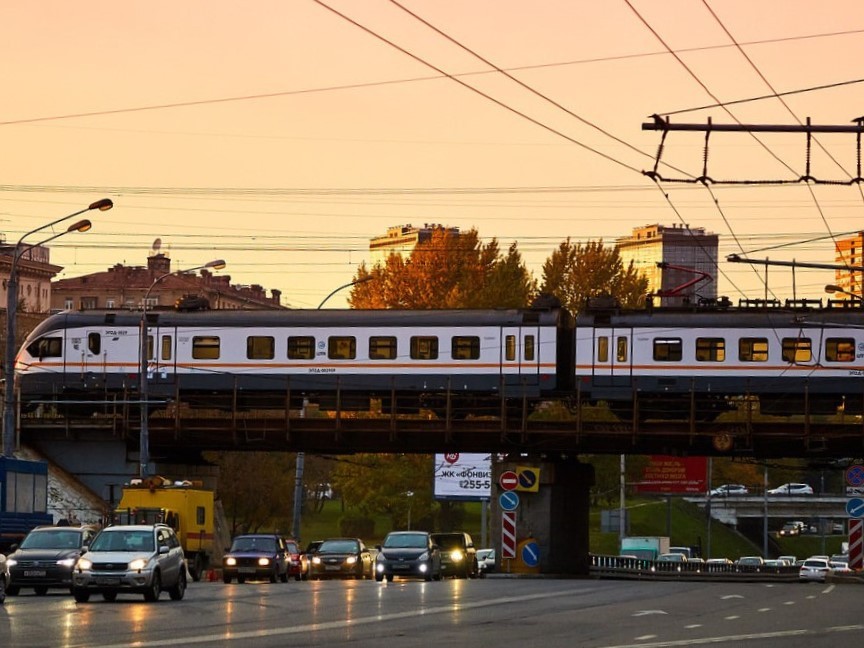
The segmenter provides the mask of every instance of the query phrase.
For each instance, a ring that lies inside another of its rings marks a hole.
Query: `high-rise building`
[[[860,231],[848,238],[837,240],[835,247],[836,253],[835,262],[844,269],[835,269],[835,284],[847,293],[837,293],[834,297],[842,299],[854,298],[849,295],[862,296],[862,288],[864,281],[863,273],[847,269],[851,267],[864,267],[864,232]]]
[[[434,231],[443,229],[455,236],[459,236],[459,228],[455,227],[448,228],[437,224],[426,224],[422,227],[415,227],[409,224],[388,228],[386,235],[372,238],[369,245],[370,255],[370,262],[372,266],[379,264],[383,265],[390,254],[406,255],[410,256],[417,244],[430,240]]]
[[[702,227],[692,228],[688,225],[668,226],[653,224],[632,229],[631,236],[617,238],[616,244],[625,267],[632,261],[635,269],[648,279],[648,293],[654,296],[654,305],[667,306],[677,306],[696,302],[700,299],[717,299],[717,277],[718,235],[706,232]]]

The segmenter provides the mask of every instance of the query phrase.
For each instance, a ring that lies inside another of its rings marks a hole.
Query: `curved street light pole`
[[[302,507],[303,481],[305,465],[305,452],[297,452],[295,464],[295,487],[293,500],[292,527],[291,533],[293,538],[300,540],[301,509]],[[329,299],[339,291],[357,284],[370,281],[375,277],[367,276],[342,285],[333,290],[322,300],[317,309],[320,310]],[[305,416],[305,404],[301,415]]]
[[[25,233],[18,241],[12,252],[12,258],[7,286],[6,327],[6,341],[4,361],[5,386],[4,395],[2,456],[13,457],[17,438],[16,429],[17,417],[15,395],[15,380],[14,367],[16,351],[18,292],[18,263],[24,254],[34,248],[45,244],[70,232],[85,232],[91,228],[91,222],[86,219],[78,221],[64,230],[34,244],[21,247],[25,239],[31,235],[92,210],[107,211],[113,207],[113,202],[106,198],[90,204],[89,206]]]
[[[825,292],[831,294],[837,293],[846,295],[850,297],[852,301],[856,301],[860,303],[864,301],[864,297],[855,293],[849,291],[837,285],[829,284],[825,286]]]
[[[149,476],[149,433],[148,368],[149,350],[147,328],[147,306],[150,295],[155,286],[169,276],[197,271],[203,269],[223,269],[226,265],[225,261],[220,259],[193,268],[181,269],[165,273],[157,277],[150,285],[145,293],[142,303],[142,312],[139,324],[139,386],[140,408],[139,447],[139,477],[143,479]],[[154,339],[154,353],[157,347]]]

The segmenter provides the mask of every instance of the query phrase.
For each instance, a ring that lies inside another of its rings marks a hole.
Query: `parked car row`
[[[812,487],[805,483],[787,483],[774,488],[766,490],[766,494],[775,496],[780,495],[813,495],[814,491]],[[710,497],[726,497],[747,496],[751,494],[750,489],[746,486],[742,484],[723,484],[709,491]]]

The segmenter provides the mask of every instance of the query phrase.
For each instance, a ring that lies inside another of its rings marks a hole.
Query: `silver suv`
[[[148,525],[121,525],[104,528],[94,539],[86,552],[75,564],[71,592],[77,602],[87,602],[93,593],[101,593],[106,601],[114,601],[119,593],[141,593],[148,602],[157,601],[162,590],[167,590],[172,600],[181,600],[185,593],[187,581],[183,550],[172,528],[164,524]]]

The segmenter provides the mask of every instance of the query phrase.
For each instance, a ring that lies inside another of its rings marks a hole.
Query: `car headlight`
[[[350,556],[346,558],[345,562],[350,565],[354,564],[358,561],[356,556]]]
[[[457,550],[455,550],[450,553],[451,560],[455,562],[457,562],[461,561],[464,557],[464,556],[461,551]]]
[[[316,565],[319,565],[321,562],[321,558],[317,556],[316,556],[312,558],[312,563]]]
[[[76,562],[76,568],[80,570],[90,570],[92,567],[92,563],[89,559],[81,558]]]
[[[58,560],[56,564],[60,566],[66,567],[70,567],[74,566],[76,562],[76,558],[68,558],[66,559]]]
[[[7,562],[7,566],[10,567],[16,566],[18,563],[18,561],[14,559],[9,559],[5,562]]]
[[[418,559],[418,560],[423,561],[425,561],[429,559],[429,553],[427,552],[425,552],[419,556]]]
[[[384,569],[384,567],[383,563],[379,562],[376,566],[376,571],[380,573],[383,573]]]
[[[258,559],[258,565],[261,566],[268,566],[271,562],[269,558],[265,557],[262,557]]]
[[[228,556],[230,557],[225,557],[224,562],[225,566],[232,566],[230,567],[236,566],[237,563],[236,558],[232,557]]]
[[[135,571],[144,569],[147,565],[148,561],[149,560],[141,558],[143,559],[138,559],[134,560],[129,563],[128,568]]]

